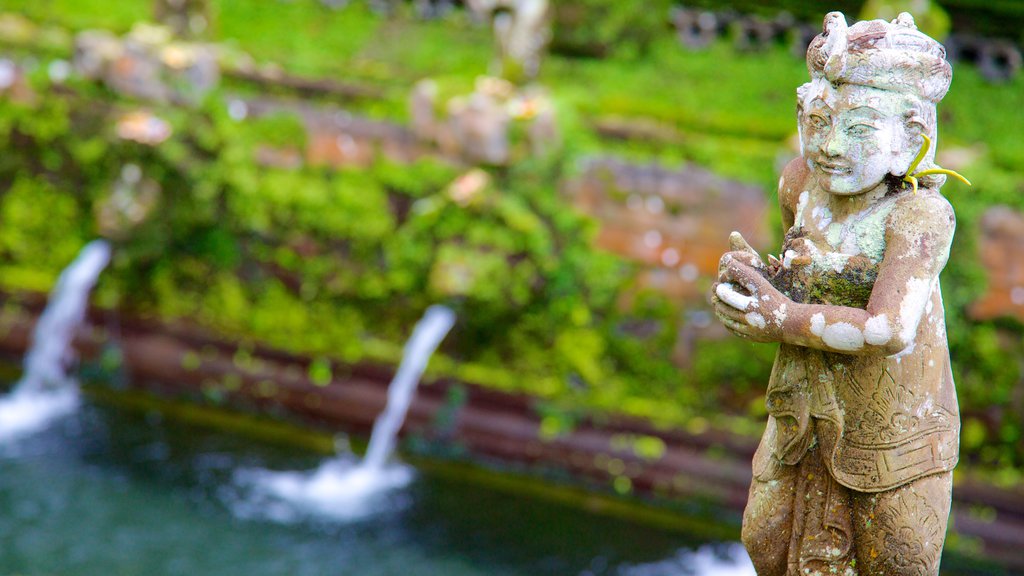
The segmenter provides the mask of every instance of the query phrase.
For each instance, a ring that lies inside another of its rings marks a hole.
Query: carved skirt
[[[768,481],[753,480],[743,520],[743,541],[760,576],[805,576],[809,574],[936,576],[938,572],[951,500],[952,474],[947,472],[924,477],[892,490],[872,493],[857,492],[840,484],[829,474],[817,445],[811,447],[798,464],[782,466],[776,479]]]

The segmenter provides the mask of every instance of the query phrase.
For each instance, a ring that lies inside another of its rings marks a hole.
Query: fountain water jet
[[[84,320],[89,295],[99,275],[109,262],[111,249],[109,243],[103,240],[94,240],[83,248],[77,257],[61,274],[51,294],[46,308],[37,323],[32,336],[32,345],[24,360],[24,374],[11,393],[0,400],[0,443],[41,430],[52,420],[75,410],[79,401],[77,382],[65,372],[75,356],[71,343],[75,332]]]
[[[359,519],[377,511],[382,496],[409,483],[414,475],[408,466],[388,462],[394,450],[397,437],[420,379],[431,356],[455,322],[455,313],[443,306],[431,306],[418,323],[404,349],[402,362],[389,387],[387,405],[375,422],[367,453],[362,461],[355,460],[350,454],[340,454],[324,463],[313,472],[278,472],[263,470],[241,470],[236,473],[236,483],[252,488],[254,498],[237,500],[230,503],[236,513],[244,517],[261,516],[280,521],[292,521],[306,514],[345,520]]]

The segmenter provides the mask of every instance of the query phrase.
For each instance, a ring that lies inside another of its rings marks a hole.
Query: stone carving
[[[947,260],[955,224],[952,208],[938,192],[950,172],[936,167],[931,143],[936,137],[936,106],[948,89],[952,75],[942,45],[919,31],[910,15],[902,12],[894,21],[872,20],[848,26],[842,13],[834,12],[825,17],[824,31],[812,41],[806,55],[811,81],[797,89],[801,155],[784,169],[778,191],[785,236],[780,256],[763,260],[737,232],[730,237],[731,251],[722,257],[712,295],[716,315],[732,333],[754,341],[781,343],[767,391],[768,425],[753,461],[754,476],[744,517],[743,540],[760,575],[848,574],[937,575],[951,499],[951,472],[958,459],[959,416],[951,370],[938,277]]]
[[[467,4],[473,12],[488,19],[493,26],[496,52],[493,74],[515,83],[535,78],[539,70],[541,57],[550,39],[550,12],[547,0],[467,0]]]

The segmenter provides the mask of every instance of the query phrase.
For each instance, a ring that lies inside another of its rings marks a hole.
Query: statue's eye
[[[853,136],[866,136],[877,130],[875,126],[868,124],[862,123],[858,123],[852,125],[847,128],[847,133]]]
[[[824,116],[820,114],[811,114],[809,117],[809,122],[811,126],[815,128],[820,129],[828,127],[830,123],[828,119]]]

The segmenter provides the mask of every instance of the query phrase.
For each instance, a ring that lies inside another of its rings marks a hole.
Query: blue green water
[[[409,486],[390,495],[376,514],[352,523],[305,518],[273,521],[274,514],[253,513],[258,506],[233,479],[239,469],[309,470],[323,460],[320,456],[150,416],[122,412],[85,403],[80,411],[42,432],[0,450],[0,574],[49,575],[343,575],[599,575],[647,576],[691,573],[738,574],[724,558],[736,552],[734,545],[706,545],[675,533],[596,515],[549,502],[535,501],[485,489],[477,484],[420,472]]]

